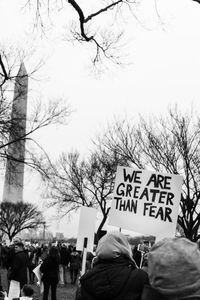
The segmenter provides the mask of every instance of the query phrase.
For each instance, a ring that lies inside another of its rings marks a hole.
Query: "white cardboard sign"
[[[44,286],[42,280],[42,274],[40,270],[41,264],[40,264],[36,266],[32,271],[35,275],[38,281],[39,282],[37,282],[40,287],[40,293],[43,293],[44,289]]]
[[[82,206],[80,212],[79,225],[78,229],[78,233],[76,247],[77,250],[81,251],[83,250],[84,242],[84,238],[87,238],[87,251],[93,252],[94,240],[94,234],[95,230],[96,218],[97,213],[96,209],[89,207]]]
[[[119,166],[117,170],[111,208],[109,215],[109,224],[115,226],[130,230],[144,234],[148,234],[156,236],[157,238],[172,237],[175,235],[179,206],[181,195],[181,191],[183,179],[182,176],[171,174],[164,174],[156,172],[144,170],[136,170],[132,168]]]
[[[20,282],[13,280],[11,280],[10,283],[8,295],[8,299],[11,300],[14,298],[18,298],[20,295]]]

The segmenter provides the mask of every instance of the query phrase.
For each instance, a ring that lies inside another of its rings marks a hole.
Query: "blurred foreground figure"
[[[95,258],[93,268],[84,274],[80,279],[80,289],[77,293],[76,300],[89,300],[98,299],[109,300],[113,299],[118,300],[140,300],[143,289],[145,283],[148,283],[148,276],[146,272],[137,268],[135,263],[132,258],[132,252],[126,236],[119,232],[110,232],[103,236],[100,240],[97,247],[96,252],[97,257]]]
[[[31,286],[26,284],[27,285],[24,285],[21,291],[22,296],[18,298],[14,298],[11,300],[31,300],[33,299],[34,291]]]
[[[195,300],[200,299],[200,252],[196,243],[194,243],[185,238],[165,238],[154,245],[148,255],[148,272],[150,285],[145,286],[143,293],[142,300],[187,300],[185,299]]]

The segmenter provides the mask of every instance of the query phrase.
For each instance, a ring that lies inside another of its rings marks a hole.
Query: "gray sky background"
[[[137,6],[134,12],[138,20],[131,16],[126,16],[117,26],[123,26],[126,30],[126,42],[122,51],[126,65],[122,68],[106,63],[104,70],[101,74],[97,75],[91,67],[90,60],[93,53],[92,47],[88,45],[82,45],[66,41],[66,33],[71,21],[77,21],[76,15],[66,1],[63,10],[51,12],[51,23],[48,19],[45,36],[33,29],[31,21],[34,16],[27,8],[21,9],[27,1],[1,0],[0,5],[1,16],[0,21],[0,42],[5,48],[11,47],[20,47],[26,50],[29,55],[25,61],[28,72],[42,57],[45,63],[35,75],[36,80],[30,80],[29,84],[30,90],[28,104],[31,108],[32,100],[39,97],[45,102],[53,98],[62,98],[69,103],[74,111],[70,118],[67,126],[63,127],[59,126],[38,132],[37,138],[50,155],[56,159],[61,152],[77,149],[85,156],[91,146],[90,141],[98,132],[102,132],[106,126],[107,122],[111,122],[115,116],[120,117],[126,116],[134,120],[140,114],[147,116],[154,114],[165,113],[169,106],[176,104],[183,111],[188,111],[192,105],[195,111],[199,112],[200,86],[200,5],[190,0],[157,0],[142,1],[141,5]],[[56,214],[55,210],[48,210],[47,214],[52,232],[61,231],[67,236],[76,236],[78,226],[77,222],[78,216],[72,216],[71,220],[52,221],[52,216]],[[41,206],[41,182],[36,174],[34,180],[27,175],[24,198]],[[106,24],[108,16],[104,16],[103,20]],[[94,4],[94,0],[87,3]],[[101,19],[99,26],[103,24]]]

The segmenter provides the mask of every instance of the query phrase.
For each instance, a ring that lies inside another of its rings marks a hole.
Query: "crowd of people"
[[[96,256],[93,262],[93,268],[81,276],[79,287],[76,294],[76,300],[94,300],[98,299],[111,300],[177,300],[196,300],[200,299],[200,253],[199,246],[195,243],[185,238],[165,238],[155,243],[151,248],[148,253],[142,253],[141,259],[144,256],[143,263],[139,268],[133,256],[137,257],[136,252],[132,250],[125,235],[119,232],[110,232],[100,239],[96,251]]]
[[[77,251],[75,246],[64,243],[50,244],[45,244],[39,245],[38,243],[24,244],[21,240],[17,239],[9,246],[1,244],[0,251],[0,291],[4,291],[5,287],[2,286],[1,277],[1,270],[6,268],[7,274],[7,279],[8,293],[11,280],[12,281],[19,282],[19,286],[21,291],[28,282],[29,286],[39,283],[34,269],[38,266],[41,273],[41,277],[43,288],[43,300],[47,300],[49,295],[49,290],[51,290],[51,300],[57,300],[56,293],[58,284],[62,287],[69,283],[75,285],[80,272],[82,259],[80,251]]]
[[[14,241],[10,247],[1,247],[1,267],[7,269],[7,277],[9,283],[13,280],[19,282],[21,294],[13,298],[22,300],[33,299],[33,290],[30,284],[35,284],[37,279],[33,271],[38,266],[41,273],[41,281],[43,285],[43,300],[48,300],[49,296],[49,291],[51,291],[51,300],[57,300],[57,285],[64,286],[68,283],[70,277],[70,284],[76,285],[76,294],[74,299],[79,300],[162,300],[200,300],[200,252],[198,244],[191,241],[185,238],[165,238],[157,242],[150,248],[145,248],[131,247],[126,236],[120,232],[115,231],[105,234],[99,241],[95,253],[88,255],[86,263],[86,270],[84,274],[80,274],[82,259],[82,253],[73,246],[62,243],[55,245],[46,245],[25,247],[21,241]],[[0,298],[5,299],[4,295],[0,294]],[[4,290],[1,285],[0,290]]]

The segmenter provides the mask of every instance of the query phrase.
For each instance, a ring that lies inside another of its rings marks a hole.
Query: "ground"
[[[57,300],[73,300],[75,299],[76,285],[73,285],[71,284],[69,278],[68,281],[69,282],[66,286],[62,287],[58,286],[57,293]],[[35,284],[30,286],[34,287],[33,288],[35,292],[34,296],[34,300],[42,300],[42,296],[39,292],[39,287]],[[3,287],[7,292],[7,285],[6,274],[7,274],[5,269],[4,269],[2,271],[1,269],[2,282]],[[49,299],[51,299],[50,296],[49,294]]]

